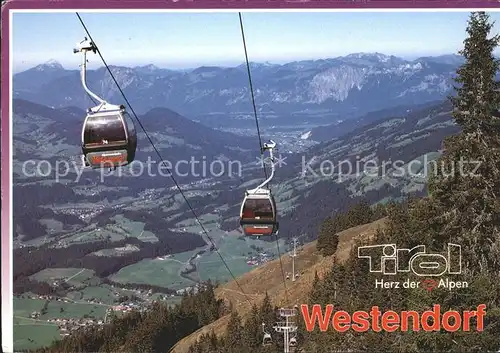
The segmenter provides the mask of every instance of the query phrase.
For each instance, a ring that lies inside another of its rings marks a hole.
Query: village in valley
[[[92,283],[97,279],[87,270],[80,270],[76,273],[66,278],[62,276],[58,277],[57,273],[68,272],[61,269],[46,269],[45,272],[50,272],[50,283],[52,288],[57,288],[66,283],[68,295],[64,297],[53,295],[42,295],[27,293],[15,297],[15,306],[24,308],[35,307],[38,302],[38,308],[30,312],[25,311],[24,315],[14,317],[18,325],[22,325],[23,320],[29,320],[40,325],[46,325],[54,327],[57,331],[59,337],[69,336],[71,332],[87,327],[96,325],[101,326],[111,321],[112,317],[119,316],[132,311],[145,311],[154,301],[163,301],[173,305],[179,303],[183,295],[187,292],[196,292],[199,287],[198,283],[178,289],[172,294],[156,293],[151,289],[140,289],[122,288],[112,284]],[[257,247],[252,253],[247,254],[244,258],[248,266],[257,267],[274,259],[275,255]],[[155,259],[164,261],[171,260],[170,254]],[[202,262],[197,266],[203,266]],[[290,279],[290,273],[286,277]]]
[[[67,278],[51,276],[51,286],[56,289],[63,283],[70,283],[67,296],[63,297],[52,295],[42,295],[26,293],[15,298],[17,302],[41,303],[39,310],[34,310],[23,317],[41,324],[56,326],[61,337],[67,336],[75,330],[93,325],[103,325],[109,322],[114,315],[119,316],[132,311],[144,311],[155,301],[165,301],[173,306],[179,302],[184,294],[191,291],[195,292],[199,289],[199,284],[188,286],[175,290],[175,294],[156,293],[151,289],[124,289],[111,284],[100,284],[98,287],[91,283],[94,278],[80,269],[76,274]],[[253,253],[245,255],[246,265],[253,267],[257,267],[274,259],[275,255],[259,248],[255,248]],[[158,257],[157,260],[171,260],[170,254],[162,257]],[[67,308],[73,308],[77,306],[83,307],[88,310],[72,310]],[[58,269],[46,269],[54,275]],[[197,266],[203,266],[202,262]],[[290,273],[286,277],[290,279]],[[26,304],[22,306],[33,306]]]
[[[79,286],[71,285],[67,290],[68,294],[64,297],[53,295],[41,295],[30,293],[25,293],[14,298],[14,306],[15,310],[14,321],[16,325],[28,327],[34,324],[39,327],[45,327],[49,333],[47,339],[57,339],[68,335],[72,332],[87,327],[97,325],[101,326],[110,322],[114,316],[119,316],[132,311],[144,311],[155,301],[164,301],[171,305],[179,303],[184,292],[189,291],[197,292],[198,284],[178,290],[175,294],[154,293],[152,289],[124,289],[111,284],[102,284],[98,286],[86,286],[81,284]],[[41,339],[33,337],[26,339],[26,345],[34,344]],[[52,288],[59,286],[64,280],[60,278],[52,282]]]

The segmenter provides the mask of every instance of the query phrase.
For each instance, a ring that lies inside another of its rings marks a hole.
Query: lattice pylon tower
[[[273,328],[276,332],[283,334],[284,342],[284,353],[290,353],[291,342],[290,333],[294,333],[297,331],[297,327],[294,322],[294,318],[297,314],[297,309],[281,308],[278,311],[279,316],[286,319],[277,323]]]

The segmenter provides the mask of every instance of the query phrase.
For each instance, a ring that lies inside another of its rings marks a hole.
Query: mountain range
[[[61,232],[72,231],[83,222],[87,224],[104,222],[112,216],[127,210],[134,210],[129,216],[137,220],[155,216],[163,221],[153,227],[158,230],[177,229],[179,220],[192,218],[186,203],[174,196],[177,192],[168,176],[162,176],[152,167],[153,175],[144,172],[138,175],[136,166],[125,167],[113,174],[103,174],[98,171],[82,170],[79,164],[81,111],[77,108],[51,108],[23,100],[14,100],[14,202],[16,233],[23,234],[25,240],[47,236],[48,228],[38,223],[47,218],[73,216],[65,220]],[[310,148],[305,153],[280,155],[281,161],[273,183],[283,223],[283,229],[295,233],[299,231],[309,237],[315,234],[316,221],[326,212],[331,213],[349,203],[351,198],[363,195],[375,202],[404,193],[424,190],[426,176],[418,175],[422,168],[397,176],[391,175],[395,170],[393,166],[379,175],[365,175],[364,170],[347,173],[339,180],[339,166],[347,162],[354,166],[359,161],[375,160],[379,168],[382,161],[403,161],[405,165],[413,160],[420,160],[430,152],[434,159],[438,154],[444,137],[458,131],[450,116],[451,106],[445,101],[401,114],[399,108],[392,112],[388,110],[372,116],[388,116],[371,122],[366,117],[365,124]],[[188,193],[198,213],[218,212],[220,227],[229,232],[237,229],[237,215],[244,187],[248,188],[262,180],[255,138],[221,132],[192,121],[166,108],[155,108],[141,116],[144,126],[164,159],[174,165],[179,161],[196,160],[200,162],[196,168],[177,171],[175,178]],[[139,131],[137,160],[151,164],[160,162],[145,135]],[[69,168],[65,173],[59,172],[59,178],[55,180],[55,169],[48,175],[35,175],[35,162],[45,160],[53,166]],[[221,161],[226,167],[236,160],[242,168],[238,171],[236,166],[219,176],[210,175],[208,164],[216,160]],[[335,166],[335,170],[324,172],[325,161]],[[164,206],[170,204],[177,204],[172,209]],[[31,166],[26,167],[26,161],[33,161]],[[329,204],[328,208],[322,207],[323,202]],[[206,165],[203,171],[202,163],[205,159]]]
[[[406,60],[398,57],[377,53],[357,53],[328,59],[297,61],[284,64],[250,63],[257,107],[263,124],[272,125],[311,122],[322,125],[363,115],[369,112],[393,107],[419,104],[443,99],[451,92],[453,75],[464,59],[457,55],[447,55]],[[253,124],[253,118],[246,66],[228,67],[200,67],[190,70],[175,70],[161,69],[151,64],[140,67],[109,66],[136,112],[142,114],[156,107],[166,107],[192,119],[198,120],[215,127],[234,126]],[[84,109],[94,105],[82,89],[78,68],[67,70],[55,60],[50,61],[14,75],[13,83],[14,97],[56,108],[72,106]],[[88,86],[105,99],[116,104],[125,103],[105,67],[88,71]]]

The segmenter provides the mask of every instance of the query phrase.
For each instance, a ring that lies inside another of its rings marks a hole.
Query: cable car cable
[[[90,39],[96,48],[96,51],[117,87],[118,89],[144,133],[151,144],[154,150],[159,157],[162,163],[165,162],[163,158],[138,117],[109,67],[95,42],[92,37],[83,20],[78,12],[75,12],[82,26]],[[248,303],[252,306],[252,303],[248,296],[244,291],[219,251],[215,243],[209,235],[190,203],[171,172],[166,168],[171,177],[171,178],[179,192],[185,201],[206,237],[209,239],[220,258],[241,292],[245,297]]]
[[[249,83],[249,86],[254,115],[259,142],[259,148],[261,155],[265,177],[266,179],[268,178],[267,173],[264,162],[264,151],[260,132],[256,106],[254,93],[253,84],[251,76],[251,71],[249,62],[244,29],[241,12],[239,12],[239,18],[242,40],[244,50],[246,65]]]
[[[264,157],[264,151],[260,131],[257,111],[251,74],[250,61],[249,63],[246,41],[242,16],[241,12],[238,12],[240,25],[241,33],[245,56],[249,85],[254,115],[256,123],[257,132],[260,146],[261,157],[263,164],[264,173],[267,180],[267,172],[266,170],[263,155]],[[286,283],[286,278],[285,273],[283,267],[282,259],[279,246],[279,242],[277,234],[275,234],[276,243],[282,276],[285,292],[285,298],[287,303],[289,302],[288,297],[288,291]],[[269,162],[274,163],[272,160]],[[277,212],[277,210],[274,211]]]

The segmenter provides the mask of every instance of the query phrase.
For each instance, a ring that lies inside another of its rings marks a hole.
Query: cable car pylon
[[[124,105],[114,105],[107,102],[94,93],[88,88],[86,80],[87,62],[87,52],[97,53],[98,50],[94,43],[86,38],[83,41],[77,44],[77,47],[73,49],[73,53],[82,53],[81,78],[82,85],[86,93],[93,99],[99,102],[98,106],[87,109],[87,114],[83,124],[81,137],[82,141],[83,162],[86,167],[99,168],[108,168],[112,169],[129,164],[134,160],[137,146],[137,137],[134,122],[127,113]]]
[[[298,328],[293,319],[297,314],[296,308],[291,309],[287,308],[281,308],[278,312],[279,316],[285,319],[285,321],[278,322],[273,328],[277,333],[282,333],[284,341],[284,353],[290,353],[294,350],[297,345],[297,341],[296,334]]]
[[[295,236],[293,239],[293,251],[290,255],[292,258],[292,282],[295,282],[298,275],[296,272],[295,263],[295,259],[297,256],[297,239]]]

